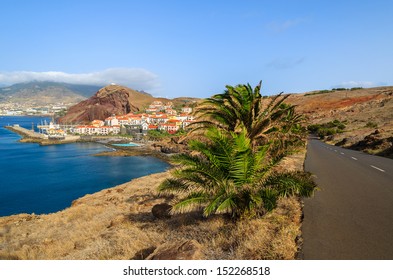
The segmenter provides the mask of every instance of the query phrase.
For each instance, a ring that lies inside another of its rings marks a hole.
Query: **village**
[[[170,134],[174,134],[180,130],[184,130],[188,125],[194,121],[191,107],[182,107],[180,113],[173,109],[173,103],[171,102],[164,103],[160,101],[153,101],[145,111],[145,113],[129,113],[125,115],[113,115],[103,120],[93,120],[89,125],[63,125],[51,123],[48,125],[40,125],[38,126],[42,133],[47,134],[51,138],[64,138],[67,134],[80,135],[82,136],[89,135],[130,135],[137,140],[140,139],[152,130],[166,132]]]

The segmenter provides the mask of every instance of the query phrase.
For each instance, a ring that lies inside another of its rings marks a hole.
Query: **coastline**
[[[139,146],[128,147],[124,147],[114,146],[109,143],[102,143],[102,137],[96,138],[92,137],[88,140],[79,136],[71,136],[63,140],[53,140],[45,138],[44,139],[44,135],[37,133],[19,126],[5,126],[3,127],[23,137],[18,141],[22,143],[36,143],[43,146],[50,145],[54,145],[75,143],[88,142],[100,144],[112,149],[112,151],[107,151],[98,153],[93,155],[94,156],[152,156],[158,158],[167,162],[169,162],[171,154],[162,152],[159,148],[155,147],[153,143],[145,143]],[[124,139],[120,137],[115,137],[111,136],[104,139],[111,139],[115,140],[124,141]]]
[[[160,249],[190,242],[198,244],[198,253],[196,259],[296,259],[300,244],[301,232],[301,202],[295,198],[281,199],[277,209],[261,218],[231,223],[222,215],[215,215],[204,219],[199,212],[194,212],[175,215],[168,219],[159,219],[152,215],[153,206],[163,203],[171,203],[173,196],[162,196],[156,190],[163,180],[170,178],[170,170],[137,178],[123,184],[91,194],[86,195],[73,201],[70,207],[55,213],[38,215],[32,214],[22,214],[0,217],[0,259],[28,259],[32,260],[45,259],[71,259],[76,260],[119,259],[146,259]],[[283,168],[290,170],[302,169],[305,151],[286,159]]]
[[[297,198],[281,199],[277,209],[261,218],[237,223],[229,223],[225,216],[217,215],[207,218],[202,218],[199,212],[175,215],[168,219],[159,219],[152,215],[153,206],[163,203],[172,203],[173,196],[162,196],[156,190],[163,180],[170,178],[170,170],[134,179],[126,183],[83,196],[73,201],[69,207],[56,213],[38,215],[32,214],[22,214],[0,217],[0,259],[129,259],[147,259],[158,250],[188,242],[199,244],[197,259],[296,259],[301,245],[301,202]],[[113,147],[96,139],[95,141],[82,141],[102,144],[117,150],[96,154],[96,156],[158,156],[169,161],[170,155],[161,152],[163,146],[155,143],[137,147]],[[286,170],[296,170],[303,169],[305,150],[284,160],[282,168]]]

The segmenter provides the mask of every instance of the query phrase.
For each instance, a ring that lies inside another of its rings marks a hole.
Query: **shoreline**
[[[73,138],[61,140],[53,140],[44,138],[44,135],[32,131],[22,127],[16,126],[4,126],[4,128],[17,134],[22,137],[18,142],[25,143],[36,143],[43,146],[52,145],[56,145],[76,143],[94,143],[101,144],[113,150],[111,151],[106,151],[91,155],[94,156],[114,156],[112,157],[120,156],[124,157],[129,156],[152,156],[160,159],[165,161],[169,163],[171,155],[170,153],[163,153],[158,149],[154,147],[152,143],[145,143],[139,146],[126,147],[122,147],[116,146],[111,145],[110,141],[107,143],[103,143],[101,139],[111,139],[115,140],[124,141],[124,138],[112,136],[108,137],[98,137],[99,139],[92,137],[88,140],[79,136],[73,136]]]
[[[158,219],[152,213],[152,209],[156,204],[171,203],[174,197],[160,195],[157,189],[163,180],[170,177],[170,170],[137,178],[123,184],[118,185],[75,199],[69,207],[54,213],[36,215],[24,213],[0,217],[0,241],[3,245],[0,249],[0,259],[28,259],[32,260],[45,259],[59,260],[64,259],[92,259],[136,260],[147,259],[155,251],[167,246],[177,246],[186,242],[200,244],[198,259],[297,259],[300,245],[301,233],[301,202],[294,198],[280,200],[278,209],[259,219],[243,221],[237,224],[229,223],[225,216],[215,215],[206,219],[197,212],[175,215],[168,219]],[[137,147],[116,147],[115,151],[102,152],[94,156],[157,156],[169,161],[170,155],[161,152],[164,144],[152,143]],[[298,154],[291,156],[284,161],[282,168],[294,170],[302,169],[305,156],[305,150]],[[112,148],[109,143],[94,141]],[[224,230],[229,235],[222,235]]]
[[[231,223],[222,215],[215,215],[204,219],[199,212],[193,212],[175,215],[168,219],[159,219],[153,216],[152,209],[156,204],[171,203],[173,197],[160,195],[156,189],[164,179],[171,177],[169,170],[133,179],[126,183],[83,196],[73,201],[69,207],[55,213],[38,215],[32,214],[18,214],[0,217],[0,241],[3,245],[0,249],[0,259],[24,259],[35,260],[44,259],[59,260],[63,259],[95,260],[99,259],[126,260],[145,260],[156,250],[189,242],[198,244],[199,252],[197,259],[245,260],[250,259],[297,259],[300,244],[298,243],[301,236],[301,207],[298,199],[292,198],[280,200],[278,209],[258,219],[240,221],[238,224]],[[296,170],[302,168],[305,151],[288,158],[284,168]]]

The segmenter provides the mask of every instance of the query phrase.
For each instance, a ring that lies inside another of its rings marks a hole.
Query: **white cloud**
[[[107,85],[113,83],[130,87],[137,90],[142,90],[154,92],[160,89],[160,85],[159,80],[157,75],[145,69],[133,68],[112,68],[97,72],[74,74],[54,71],[42,72],[21,71],[7,72],[0,72],[0,83],[7,84],[11,84],[34,81],[47,81],[62,82],[76,84]]]
[[[373,82],[367,81],[349,81],[345,82],[341,82],[341,83],[337,85],[332,87],[333,88],[348,88],[361,87],[366,88],[379,86],[383,84],[384,83],[378,83],[378,84]]]

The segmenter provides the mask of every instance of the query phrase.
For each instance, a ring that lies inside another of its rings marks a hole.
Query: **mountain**
[[[67,104],[68,103],[76,103],[87,98],[96,92],[101,86],[87,85],[80,85],[52,82],[42,82],[34,81],[32,82],[15,84],[10,86],[0,88],[0,102],[20,103],[38,106],[57,103],[60,102]]]
[[[149,94],[131,89],[123,86],[115,85],[109,85],[97,91],[95,95],[86,100],[82,101],[75,105],[69,108],[67,114],[59,119],[59,123],[88,123],[95,119],[103,120],[108,117],[114,114],[119,115],[140,111],[144,109],[156,99]]]

